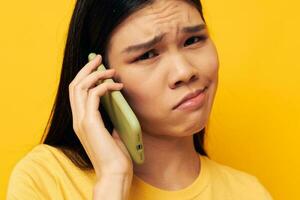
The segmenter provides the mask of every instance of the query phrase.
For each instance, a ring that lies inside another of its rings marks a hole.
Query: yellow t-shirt
[[[60,200],[71,200],[92,199],[93,193],[93,188],[96,182],[96,177],[93,169],[89,172],[81,170],[77,167],[58,149],[45,144],[40,144],[35,147],[15,165],[10,177],[7,193],[7,199],[12,200],[16,199],[21,200],[49,199]],[[162,190],[151,185],[134,175],[129,200],[188,200],[192,199],[197,200],[272,200],[271,196],[257,178],[246,173],[218,163],[204,156],[198,155],[201,162],[201,170],[199,175],[190,186],[180,190],[172,191]]]

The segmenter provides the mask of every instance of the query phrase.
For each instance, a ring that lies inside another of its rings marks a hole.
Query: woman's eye
[[[200,41],[205,41],[207,38],[208,37],[203,35],[201,36],[194,36],[190,38],[187,40],[186,41],[184,45],[185,46],[190,45],[196,43]]]
[[[149,51],[147,52],[141,56],[140,56],[134,61],[140,61],[144,60],[149,59],[156,55],[153,51]]]

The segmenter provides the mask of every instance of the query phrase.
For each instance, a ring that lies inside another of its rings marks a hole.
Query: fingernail
[[[88,60],[90,61],[94,59],[96,56],[96,54],[94,53],[90,53],[88,56]]]

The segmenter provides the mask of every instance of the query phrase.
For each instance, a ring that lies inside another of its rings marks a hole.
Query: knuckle
[[[89,90],[89,95],[92,96],[96,95],[97,91],[97,88],[96,87]]]
[[[73,129],[77,136],[79,134],[80,130],[80,129],[77,122],[73,122],[72,127]]]
[[[77,134],[79,131],[79,130],[77,126],[78,125],[73,124],[73,126],[72,126],[75,133]]]
[[[71,82],[68,87],[69,91],[71,91],[73,89],[74,85],[74,84],[75,83]]]
[[[74,85],[74,89],[77,90],[79,90],[81,88],[81,84],[79,83],[78,83]]]

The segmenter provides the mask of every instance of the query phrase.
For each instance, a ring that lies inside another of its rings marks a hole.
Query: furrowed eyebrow
[[[206,29],[206,24],[201,24],[197,25],[188,27],[184,27],[182,30],[182,32],[187,33],[193,33],[203,31],[201,30]]]
[[[140,44],[130,46],[126,48],[121,52],[123,53],[129,53],[133,51],[138,51],[146,49],[148,49],[156,44],[162,40],[165,34],[161,34],[156,36],[152,39],[144,43],[140,43]]]
[[[165,34],[166,33],[161,34],[156,36],[152,39],[143,43],[138,44],[126,47],[122,52],[123,53],[129,53],[135,51],[145,50],[150,48],[154,46],[156,44],[162,40]],[[186,33],[194,33],[199,32],[204,29],[206,29],[206,25],[204,24],[200,24],[193,26],[185,27],[181,29],[181,32]]]

